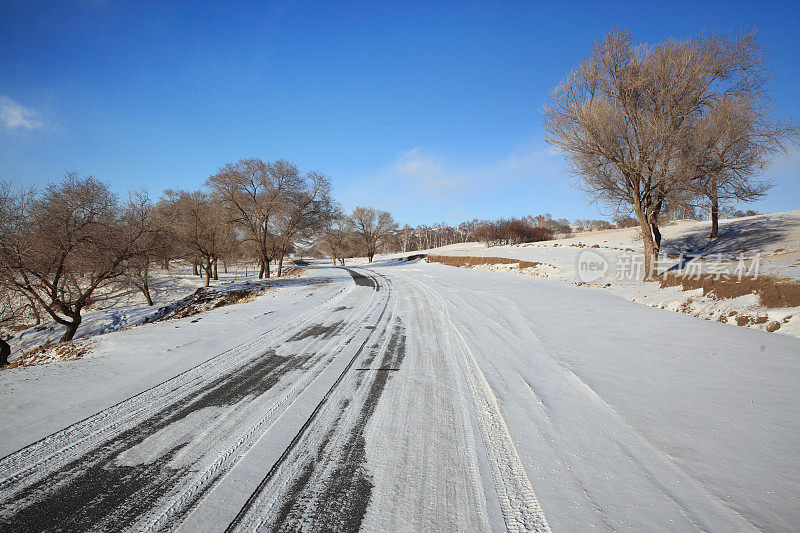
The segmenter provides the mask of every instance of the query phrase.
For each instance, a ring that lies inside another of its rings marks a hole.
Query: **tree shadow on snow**
[[[779,217],[759,217],[720,224],[718,238],[709,240],[710,225],[705,227],[690,234],[675,238],[665,239],[662,248],[666,253],[683,253],[691,255],[686,262],[693,257],[721,254],[733,260],[739,253],[746,253],[750,254],[763,250],[788,236],[789,232],[781,222]],[[795,223],[787,219],[786,223]]]

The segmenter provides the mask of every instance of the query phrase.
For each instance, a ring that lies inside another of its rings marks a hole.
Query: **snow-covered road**
[[[311,306],[224,352],[201,354],[203,362],[89,417],[45,437],[0,460],[0,522],[5,530],[310,530],[462,531],[507,529],[517,531],[578,530],[792,530],[800,520],[800,420],[800,341],[629,303],[604,292],[498,272],[474,271],[417,262],[347,269],[317,268],[308,275],[329,278],[331,288]],[[3,395],[5,402],[26,401],[13,411],[40,431],[35,387],[59,387],[58,379],[43,374],[43,384],[17,385],[16,395]],[[80,378],[71,377],[70,394],[79,394]],[[134,335],[155,325],[109,335]]]

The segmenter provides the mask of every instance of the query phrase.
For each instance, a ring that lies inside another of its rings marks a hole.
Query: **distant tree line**
[[[601,220],[577,219],[573,225],[565,218],[555,219],[549,214],[487,220],[473,219],[454,226],[442,223],[412,227],[406,224],[401,227],[394,223],[380,225],[380,237],[371,241],[377,244],[369,247],[361,229],[363,225],[355,215],[365,208],[358,208],[353,215],[334,218],[314,240],[315,244],[302,252],[311,257],[328,257],[338,264],[343,265],[346,258],[366,256],[371,261],[376,252],[389,253],[404,253],[431,249],[467,242],[482,242],[487,246],[509,245],[547,240],[568,236],[575,232],[603,230],[636,226],[639,222],[631,217],[618,217],[611,221]],[[369,213],[377,221],[378,211]],[[383,211],[385,219],[391,220],[391,215]]]

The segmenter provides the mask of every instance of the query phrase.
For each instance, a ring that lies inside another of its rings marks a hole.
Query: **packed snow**
[[[673,312],[688,297],[702,301],[698,294],[634,280],[581,282],[575,256],[587,250],[613,255],[637,249],[630,229],[520,246],[454,245],[436,253],[518,259],[540,263],[522,272],[512,264],[463,269],[390,255],[368,266],[358,259],[344,269],[317,261],[295,277],[272,280],[238,304],[201,306],[183,317],[181,301],[194,303],[198,280],[185,270],[163,276],[156,306],[120,302],[90,311],[81,332],[86,354],[74,360],[2,370],[0,381],[0,519],[11,527],[218,530],[359,528],[363,530],[617,530],[792,531],[799,522],[800,437],[800,339]],[[722,223],[723,235],[783,228],[759,245],[769,273],[792,277],[800,211]],[[701,223],[685,221],[666,228],[667,246],[691,242],[708,229]],[[211,288],[215,296],[260,283],[234,271]],[[713,310],[758,308],[755,294],[701,303]]]
[[[199,401],[198,406],[112,455],[109,468],[156,469],[168,490],[145,510],[129,507],[122,528],[185,528],[326,527],[343,512],[363,529],[584,530],[592,528],[639,530],[791,530],[800,519],[795,499],[800,490],[800,450],[796,445],[800,424],[794,415],[800,408],[800,340],[633,304],[608,292],[513,273],[454,268],[422,261],[392,261],[354,269],[310,268],[299,278],[247,302],[208,311],[199,316],[154,323],[95,337],[98,347],[81,360],[2,371],[2,452],[7,454],[51,435],[33,447],[0,461],[0,499],[18,489],[45,503],[48,489],[22,484],[62,470],[71,453],[86,454],[119,431],[142,427],[138,419],[161,420],[158,410],[177,402],[169,414],[216,380],[216,372],[259,363],[262,353],[277,353],[277,364],[298,364],[274,385],[220,402]],[[7,520],[22,512],[18,503],[2,511]],[[24,466],[39,457],[53,457],[33,469]],[[80,446],[66,443],[82,434]]]

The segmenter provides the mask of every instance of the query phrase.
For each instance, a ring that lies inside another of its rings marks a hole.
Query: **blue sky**
[[[774,79],[770,86],[777,112],[800,122],[800,4],[796,2],[411,2],[252,3],[83,1],[54,3],[0,2],[0,178],[28,185],[57,180],[69,169],[103,178],[121,194],[133,187],[147,187],[155,197],[165,188],[197,188],[223,164],[247,156],[293,160],[301,169],[321,171],[333,177],[337,196],[347,209],[363,203],[391,210],[400,221],[416,224],[549,212],[558,217],[595,217],[601,214],[566,177],[564,160],[544,143],[541,111],[553,87],[589,52],[591,44],[612,27],[630,28],[636,41],[652,43],[672,37],[692,36],[704,31],[738,32],[749,26],[758,28]],[[800,209],[800,156],[797,151],[778,159],[768,175],[777,183],[769,198],[753,207],[763,211]]]

